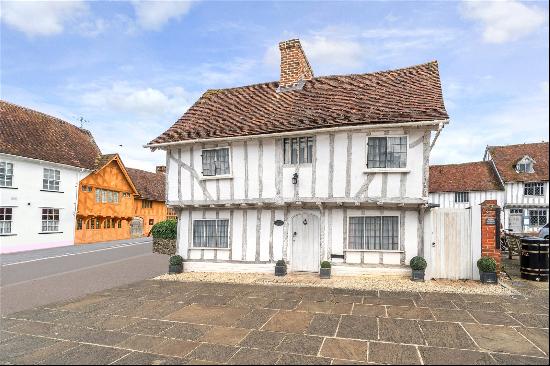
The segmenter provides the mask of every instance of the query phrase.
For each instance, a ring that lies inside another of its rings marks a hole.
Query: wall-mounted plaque
[[[275,220],[274,223],[275,226],[282,226],[284,223],[284,221],[282,220]]]
[[[489,225],[495,225],[496,223],[496,222],[495,218],[487,218],[486,220],[486,224]]]

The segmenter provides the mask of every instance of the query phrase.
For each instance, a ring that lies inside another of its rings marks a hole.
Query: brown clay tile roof
[[[154,173],[142,170],[130,168],[126,168],[126,169],[136,188],[140,197],[140,198],[157,201],[165,201],[165,174],[161,173]]]
[[[84,129],[79,128],[67,122],[40,112],[0,100],[0,152],[2,153],[36,159],[89,169],[93,169],[96,159],[101,153],[90,132]]]
[[[207,91],[170,129],[149,143],[153,144],[198,139],[232,137],[355,125],[443,120],[448,118],[443,100],[437,61],[420,65],[396,70],[366,74],[318,77],[306,81],[302,89],[277,93],[278,82],[271,82],[235,88]]]
[[[535,143],[500,146],[490,146],[487,148],[495,164],[500,175],[505,182],[549,181],[549,142],[543,142],[541,143]],[[525,156],[529,156],[536,161],[533,165],[534,173],[517,173],[515,169],[515,164]]]
[[[118,156],[116,155],[118,154],[102,154],[97,157],[94,163],[94,170],[97,171],[104,167],[107,164],[113,159]]]
[[[442,192],[454,192],[477,191],[504,190],[502,186],[491,162],[485,161],[468,163],[444,165],[436,165],[430,166],[429,175],[429,193]]]

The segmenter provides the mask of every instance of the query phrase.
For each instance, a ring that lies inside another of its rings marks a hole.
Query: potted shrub
[[[172,274],[182,273],[183,271],[183,259],[182,257],[178,255],[173,255],[175,256],[170,257],[169,264],[169,273]]]
[[[322,261],[320,267],[320,278],[323,279],[329,279],[331,276],[331,263],[328,261]]]
[[[499,281],[497,280],[496,267],[497,265],[495,260],[491,257],[483,256],[477,262],[477,266],[479,270],[480,274],[480,279],[482,283],[496,283]]]
[[[424,281],[425,274],[425,270],[427,266],[427,262],[426,261],[423,257],[419,256],[414,256],[410,261],[410,266],[412,270],[412,275],[411,279],[414,281]]]
[[[166,220],[157,223],[153,226],[151,230],[151,234],[153,237],[153,252],[162,254],[173,255],[176,253],[177,224],[177,220]]]
[[[275,276],[285,276],[287,273],[287,266],[285,261],[281,259],[276,262],[275,269]]]

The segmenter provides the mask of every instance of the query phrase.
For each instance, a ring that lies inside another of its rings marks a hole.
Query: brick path
[[[528,298],[409,292],[355,291],[338,289],[273,286],[144,281],[86,296],[79,299],[9,315],[1,320],[0,362],[6,363],[83,364],[170,364],[217,363],[240,364],[354,364],[366,362],[404,364],[514,364],[521,363],[548,364],[548,297],[533,301]]]

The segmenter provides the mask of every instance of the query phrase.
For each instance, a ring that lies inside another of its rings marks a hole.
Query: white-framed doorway
[[[314,214],[307,212],[300,212],[292,217],[290,230],[291,240],[291,271],[318,272],[320,264],[320,240],[319,242],[320,233],[319,218]]]

